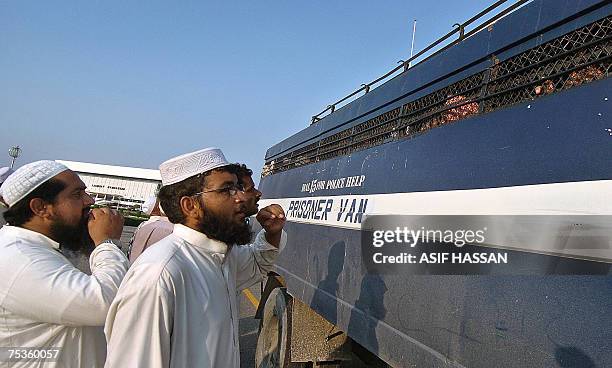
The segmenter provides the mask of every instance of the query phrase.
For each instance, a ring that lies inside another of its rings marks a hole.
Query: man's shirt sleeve
[[[235,252],[237,264],[236,287],[238,292],[261,281],[273,267],[279,252],[285,247],[287,240],[287,235],[285,231],[282,231],[281,239],[278,249],[266,241],[265,234],[265,230],[261,230],[256,237],[254,243],[243,246],[235,246],[232,252]]]
[[[3,306],[13,312],[38,321],[73,326],[103,326],[108,309],[128,268],[128,260],[119,249],[112,244],[100,244],[90,256],[91,276],[80,271],[67,261],[64,257],[52,250],[37,251],[23,257],[27,260],[14,276],[10,287],[2,302]]]

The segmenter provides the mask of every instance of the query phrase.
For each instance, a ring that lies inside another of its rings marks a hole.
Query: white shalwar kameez
[[[91,276],[76,269],[59,251],[59,244],[43,234],[18,227],[6,225],[0,229],[0,346],[5,354],[9,354],[6,348],[30,348],[43,349],[58,348],[60,357],[56,361],[24,360],[8,362],[5,355],[0,361],[0,367],[70,367],[95,368],[103,366],[106,352],[103,327],[108,309],[130,264],[124,254],[114,244],[104,243],[96,247],[90,257]]]
[[[267,242],[263,230],[257,235],[254,243],[247,246],[234,246],[226,257],[227,245],[181,224],[175,224],[173,233],[142,254],[130,268],[109,311],[105,328],[108,345],[106,368],[138,367],[157,368],[207,368],[240,368],[238,323],[239,319],[237,297],[239,291],[261,281],[273,265],[279,250]],[[280,249],[286,244],[286,235],[283,230]]]

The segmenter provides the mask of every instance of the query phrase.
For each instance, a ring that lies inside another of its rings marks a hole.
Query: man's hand
[[[105,239],[120,239],[122,233],[124,220],[122,215],[116,210],[108,208],[96,208],[91,211],[88,223],[88,229],[95,246],[100,245]]]
[[[280,205],[276,204],[272,204],[260,210],[257,215],[256,218],[266,232],[266,240],[271,244],[277,247],[279,246],[283,227],[284,227],[286,220],[284,211]]]

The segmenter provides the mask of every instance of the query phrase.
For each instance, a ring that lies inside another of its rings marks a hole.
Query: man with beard
[[[139,257],[129,270],[109,311],[105,329],[108,344],[107,367],[146,367],[155,368],[178,367],[211,367],[240,368],[237,292],[260,281],[272,267],[279,250],[286,241],[286,235],[282,229],[286,220],[281,206],[271,205],[259,211],[257,218],[264,229],[257,235],[253,244],[240,247],[251,240],[251,232],[247,223],[242,192],[232,168],[218,148],[208,148],[171,159],[160,165],[163,186],[159,194],[161,205],[174,227],[173,233],[151,247]]]
[[[38,161],[20,167],[1,186],[4,201],[10,206],[4,216],[8,223],[0,231],[0,347],[27,347],[34,357],[41,356],[43,350],[52,352],[51,359],[10,359],[10,367],[37,367],[41,366],[50,367],[102,367],[105,359],[105,341],[102,327],[110,304],[128,267],[128,261],[112,240],[120,237],[123,225],[122,215],[108,209],[89,209],[94,200],[85,192],[86,186],[76,174],[63,165],[53,161]],[[91,276],[79,271],[59,252],[66,245],[76,248],[87,234],[97,246],[90,256]]]

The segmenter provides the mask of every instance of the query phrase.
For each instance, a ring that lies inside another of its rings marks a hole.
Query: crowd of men
[[[157,197],[149,204],[151,219],[137,229],[131,242],[129,260],[121,250],[120,238],[123,227],[123,216],[115,210],[107,208],[91,208],[94,203],[78,175],[60,163],[46,160],[27,164],[12,172],[1,173],[0,200],[6,209],[3,215],[6,224],[0,228],[0,348],[57,349],[58,355],[42,365],[40,355],[11,358],[10,367],[240,367],[237,292],[263,280],[286,241],[284,209],[274,204],[259,210],[257,203],[262,194],[254,186],[251,171],[244,165],[229,163],[220,149],[208,148],[167,160],[160,165],[162,184]],[[63,253],[73,250],[90,252],[89,263],[90,274],[78,270]],[[254,214],[263,229],[254,236],[248,221]]]

